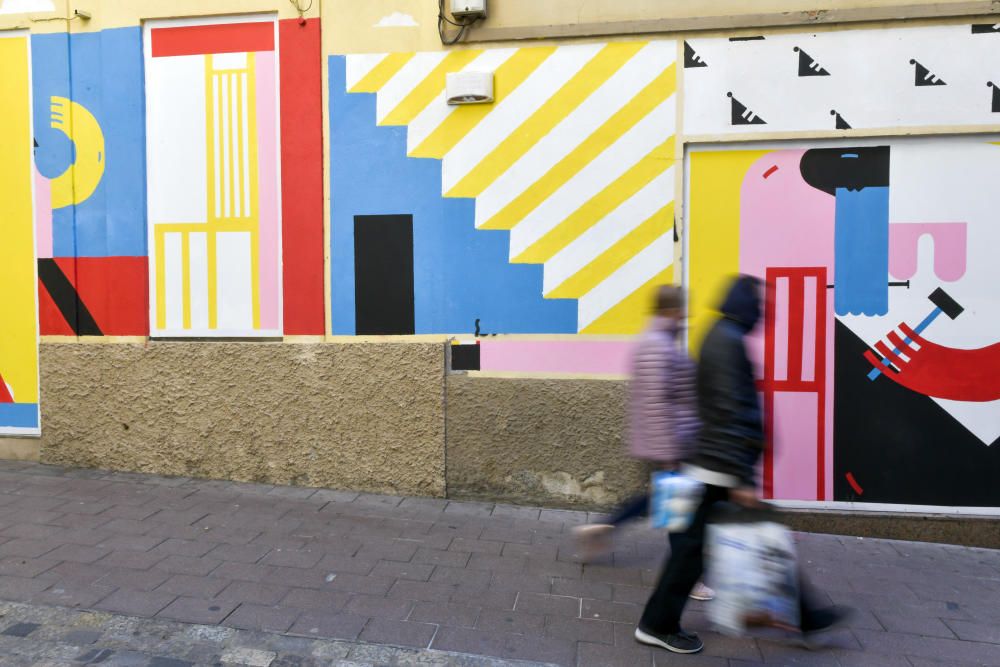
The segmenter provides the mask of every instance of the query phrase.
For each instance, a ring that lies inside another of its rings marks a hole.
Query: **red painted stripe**
[[[162,28],[151,29],[152,57],[158,57],[241,52],[274,51],[274,24],[270,21]]]
[[[765,444],[763,456],[763,483],[762,494],[764,498],[773,498],[774,466],[773,454],[775,362],[775,313],[776,283],[779,273],[768,267],[765,277],[766,283],[765,296],[765,332],[764,377],[765,389],[763,393],[764,413],[764,430]]]
[[[769,178],[768,177],[779,169],[777,165],[774,165],[764,172],[763,177],[765,179]]]
[[[852,473],[849,472],[845,475],[848,482],[852,488],[859,496],[864,494],[862,488],[855,479]]]
[[[320,19],[309,19],[303,24],[297,19],[279,20],[282,216],[284,333],[294,335],[319,335],[325,333],[322,96],[322,63]]]
[[[5,382],[3,379],[2,375],[0,375],[0,403],[13,403],[13,398],[8,390]]]

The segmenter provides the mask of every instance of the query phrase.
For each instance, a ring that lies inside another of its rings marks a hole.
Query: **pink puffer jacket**
[[[632,376],[629,384],[628,429],[627,441],[631,455],[639,459],[669,464],[678,463],[690,455],[698,426],[695,384],[695,365],[680,346],[673,321],[657,316],[640,338],[633,357]]]

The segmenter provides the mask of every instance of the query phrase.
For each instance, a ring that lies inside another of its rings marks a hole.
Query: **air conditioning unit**
[[[485,18],[487,11],[487,0],[451,0],[451,12],[454,17],[466,19],[471,18]]]
[[[448,105],[477,104],[492,103],[494,99],[493,72],[460,71],[446,74],[446,96]]]

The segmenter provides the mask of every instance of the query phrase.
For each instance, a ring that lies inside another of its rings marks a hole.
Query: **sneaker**
[[[682,654],[690,654],[700,652],[704,645],[697,634],[681,630],[676,633],[665,635],[657,634],[637,627],[634,634],[635,639],[639,642],[647,645],[660,647],[672,652]]]
[[[801,621],[801,632],[806,636],[832,629],[842,624],[851,617],[853,611],[850,607],[834,606],[813,610],[804,615]]]
[[[715,595],[715,591],[701,582],[697,582],[689,595],[690,598],[699,601],[709,601],[714,599]]]
[[[601,556],[610,549],[610,538],[615,526],[608,524],[585,524],[574,527],[572,531],[579,544],[582,558],[586,561],[591,561]]]

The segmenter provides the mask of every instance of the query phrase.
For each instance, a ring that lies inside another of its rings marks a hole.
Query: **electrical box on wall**
[[[487,0],[451,0],[451,12],[454,17],[459,18],[485,18],[487,11]]]
[[[448,105],[475,104],[481,104],[494,102],[493,72],[460,71],[446,74],[446,96]]]

